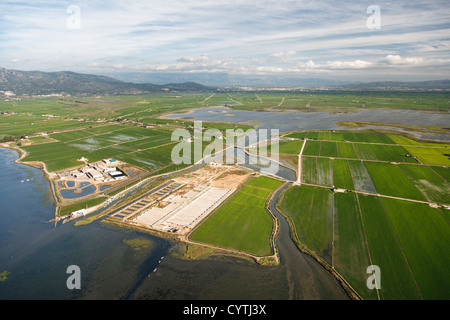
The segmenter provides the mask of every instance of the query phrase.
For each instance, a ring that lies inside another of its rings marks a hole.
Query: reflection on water
[[[338,113],[316,112],[309,112],[305,113],[297,112],[258,112],[250,111],[232,110],[222,107],[213,107],[209,108],[197,109],[188,114],[193,119],[204,121],[219,122],[246,123],[250,122],[257,123],[261,123],[256,127],[259,129],[278,129],[282,132],[301,130],[337,129],[342,130],[350,130],[347,128],[343,128],[336,125],[337,121],[368,121],[421,126],[447,126],[450,121],[450,114],[437,113],[426,111],[405,110],[391,109],[361,109],[355,112]],[[414,133],[421,137],[428,139],[444,141],[450,141],[450,135],[438,134],[429,133],[425,135],[421,133]],[[166,117],[172,119],[186,116],[183,114],[174,114]],[[392,130],[401,130],[401,129],[393,127],[388,127]],[[212,111],[221,111],[219,112],[210,112]]]
[[[82,182],[78,188],[72,189],[66,189],[60,190],[60,193],[63,198],[68,199],[73,199],[82,197],[94,193],[96,190],[96,186],[91,184],[88,182]]]

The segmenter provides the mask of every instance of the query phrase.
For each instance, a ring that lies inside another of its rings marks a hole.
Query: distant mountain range
[[[216,92],[222,90],[243,90],[239,87],[258,87],[259,82],[261,87],[280,88],[299,88],[315,90],[329,89],[328,90],[357,91],[450,91],[450,80],[442,80],[407,82],[390,81],[384,82],[356,83],[349,83],[320,79],[289,79],[288,83],[285,78],[281,79],[272,78],[264,83],[264,77],[258,76],[248,76],[240,81],[230,75],[222,74],[217,75],[223,80],[232,81],[232,85],[226,88],[209,86],[186,80],[192,79],[204,81],[209,84],[216,83],[217,78],[214,82],[214,77],[197,74],[141,74],[122,74],[121,78],[132,79],[139,83],[118,80],[111,76],[84,74],[67,71],[56,72],[24,71],[0,68],[0,91],[10,91],[17,95],[40,95],[55,94],[88,95],[119,95],[161,92]],[[140,83],[149,79],[156,80],[156,82],[166,81],[184,81],[180,83],[157,84],[151,83]]]
[[[98,75],[76,73],[68,71],[54,72],[30,71],[23,71],[0,68],[0,91],[11,91],[17,95],[29,94],[30,95],[42,95],[54,93],[62,93],[76,95],[118,94],[117,95],[175,91],[195,91],[202,92],[215,90],[214,88],[205,86],[194,82],[174,83],[159,85],[148,83],[134,83],[121,81],[110,77]]]

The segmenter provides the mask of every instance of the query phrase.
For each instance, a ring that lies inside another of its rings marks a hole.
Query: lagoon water
[[[360,109],[355,112],[295,112],[257,112],[251,111],[233,110],[223,107],[209,107],[195,110],[187,114],[176,114],[165,116],[169,119],[173,119],[187,117],[202,121],[240,123],[258,123],[257,129],[278,129],[280,133],[289,131],[300,130],[348,130],[348,128],[343,128],[336,125],[336,121],[366,121],[423,126],[440,126],[447,127],[450,122],[450,113],[439,113],[428,111],[381,109]],[[437,133],[415,133],[418,138],[445,141],[450,141],[450,135],[444,134]],[[402,131],[402,129],[391,127],[381,128],[386,129]]]

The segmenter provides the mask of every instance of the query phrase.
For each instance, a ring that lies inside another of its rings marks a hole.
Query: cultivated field
[[[297,139],[307,139],[302,162],[303,177],[301,186],[294,186],[285,191],[280,207],[295,226],[298,240],[341,274],[364,299],[449,299],[450,279],[443,268],[450,262],[450,194],[448,145],[438,144],[423,144],[405,137],[372,132],[315,132],[292,132],[289,137]],[[366,285],[367,276],[366,270],[369,265],[378,265],[381,270],[381,290],[369,290]],[[428,161],[424,161],[425,155],[429,156]]]
[[[270,255],[273,249],[271,246],[270,238],[273,228],[273,220],[265,208],[266,202],[269,196],[283,182],[267,177],[261,176],[252,179],[233,195],[231,199],[226,202],[192,233],[190,238],[194,241],[200,242],[251,253],[259,256]]]

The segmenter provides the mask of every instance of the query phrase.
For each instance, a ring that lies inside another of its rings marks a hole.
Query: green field
[[[450,149],[448,148],[425,147],[405,146],[405,147],[413,156],[417,157],[420,162],[424,164],[443,165],[450,166]]]
[[[421,297],[413,275],[408,264],[407,260],[405,260],[401,245],[398,241],[397,236],[386,213],[382,203],[379,197],[371,196],[358,195],[359,202],[363,219],[365,232],[370,250],[372,264],[379,266],[382,273],[380,295],[382,299],[420,299]]]
[[[287,136],[300,139],[306,138],[319,140],[308,140],[302,159],[302,185],[288,188],[279,207],[293,222],[298,240],[339,272],[364,299],[448,299],[449,278],[444,269],[449,264],[450,210],[432,207],[426,203],[450,204],[450,169],[447,164],[448,145],[423,143],[404,137],[371,132],[334,132],[314,131],[291,133]],[[378,265],[381,271],[381,290],[369,290],[366,285],[367,276],[366,270],[369,265]],[[329,190],[330,185],[350,191],[346,193],[334,193]]]
[[[364,130],[363,124],[356,124],[358,131],[340,131],[322,130],[291,132],[285,136],[296,140],[280,141],[279,153],[294,164],[304,142],[300,139],[307,139],[302,159],[302,185],[288,188],[279,206],[292,223],[297,239],[342,275],[364,299],[449,299],[450,278],[447,274],[450,257],[450,210],[431,207],[427,203],[450,204],[450,144],[425,143],[387,131],[379,132]],[[258,93],[242,92],[218,93],[212,96],[208,93],[168,93],[128,96],[113,96],[103,100],[96,97],[33,98],[14,101],[0,100],[0,111],[9,113],[0,115],[0,138],[14,138],[13,146],[20,146],[27,154],[23,161],[43,161],[50,172],[79,166],[84,163],[76,160],[84,156],[91,162],[113,157],[148,171],[148,175],[171,172],[189,165],[172,163],[171,152],[176,142],[170,140],[173,129],[186,128],[192,131],[192,123],[188,116],[175,120],[158,118],[165,113],[181,113],[192,108],[225,105],[232,109],[259,111],[285,110],[342,112],[356,110],[364,102],[367,108],[406,108],[447,111],[450,106],[449,93],[421,93],[295,92],[264,92]],[[270,238],[273,228],[273,220],[265,208],[268,197],[283,182],[262,176],[250,180],[196,229],[190,236],[192,240],[262,256],[273,254]],[[381,290],[371,290],[366,287],[367,267],[373,263],[381,268]],[[204,129],[251,128],[245,124],[203,122]],[[63,214],[82,207],[103,202],[102,197],[71,204],[61,209]],[[330,190],[332,186],[350,190],[346,193],[334,193]],[[19,140],[29,134],[29,139]],[[386,196],[406,199],[391,199]]]
[[[302,180],[306,183],[314,184],[318,184],[317,165],[317,158],[315,157],[302,157]]]
[[[280,207],[294,223],[298,239],[311,250],[337,270],[364,299],[391,299],[448,299],[448,289],[449,281],[445,269],[450,257],[448,246],[450,234],[450,224],[448,213],[419,203],[350,193],[332,193],[328,189],[303,185],[292,187],[286,191]],[[381,290],[368,290],[366,283],[368,276],[365,270],[371,265],[378,265],[381,271]]]
[[[333,208],[333,194],[328,190],[320,187],[304,186],[299,187],[295,186],[288,189],[285,194],[281,206],[282,210],[286,213],[293,222],[296,228],[297,237],[309,248],[326,261],[331,264],[332,248]]]
[[[317,158],[317,166],[318,184],[326,186],[333,186],[333,168],[332,164],[333,164],[332,160],[327,158]]]
[[[438,209],[432,208],[425,204],[421,204],[405,201],[383,198],[382,201],[402,248],[409,265],[422,295],[426,299],[450,299],[450,292],[448,289],[450,285],[450,279],[448,276],[448,266],[450,262],[450,252],[449,248],[450,238],[450,227],[449,222],[443,215],[448,215],[448,211],[444,212]]]
[[[49,136],[60,141],[21,147],[28,153],[23,161],[40,161],[46,163],[48,171],[56,171],[82,165],[83,163],[76,160],[82,157],[87,158],[92,163],[107,158],[113,157],[138,166],[151,171],[170,164],[170,152],[159,146],[169,143],[173,144],[176,142],[170,142],[170,137],[166,132],[123,125],[112,125],[99,127],[87,130],[74,130],[72,137],[70,131]],[[147,139],[152,139],[153,143],[149,143]]]
[[[424,196],[428,201],[433,202],[442,203],[446,203],[450,204],[450,198],[449,200],[450,190],[450,183],[440,176],[431,168],[426,166],[410,165],[398,165],[406,176],[413,184]]]
[[[355,190],[352,177],[350,171],[348,163],[348,160],[339,159],[335,159],[332,161],[333,171],[333,185],[338,188],[348,189],[351,190]]]
[[[171,141],[171,131],[156,128],[148,129],[127,125],[107,125],[88,129],[69,131],[61,133],[51,134],[52,141],[21,147],[28,153],[23,161],[40,161],[46,163],[48,171],[57,171],[82,165],[77,159],[83,157],[92,163],[107,158],[114,158],[137,166],[150,171],[154,171],[171,165],[171,151],[179,141]],[[190,158],[193,164],[195,157],[193,144],[189,147],[191,151]],[[204,140],[202,150],[211,143]]]
[[[371,265],[367,243],[361,217],[356,194],[348,193],[339,193],[334,195],[334,228],[333,265],[339,273],[340,273],[352,284],[356,291],[367,299],[373,299],[377,297],[376,292],[368,289],[365,282],[367,278],[366,270],[365,266]]]
[[[272,251],[270,240],[273,227],[273,220],[265,208],[266,202],[270,194],[283,183],[281,181],[262,176],[251,180],[235,194],[215,212],[199,227],[191,234],[190,238],[194,241],[211,244],[221,247],[229,248],[247,252],[260,256],[270,255]]]
[[[279,153],[289,154],[293,154],[297,155],[300,153],[303,143],[303,142],[298,140],[294,140],[292,141],[280,141],[279,144]]]
[[[407,177],[399,166],[393,164],[372,162],[366,162],[365,165],[368,171],[376,189],[379,194],[388,195],[402,198],[426,201],[426,199],[422,193],[416,188],[411,180]]]

